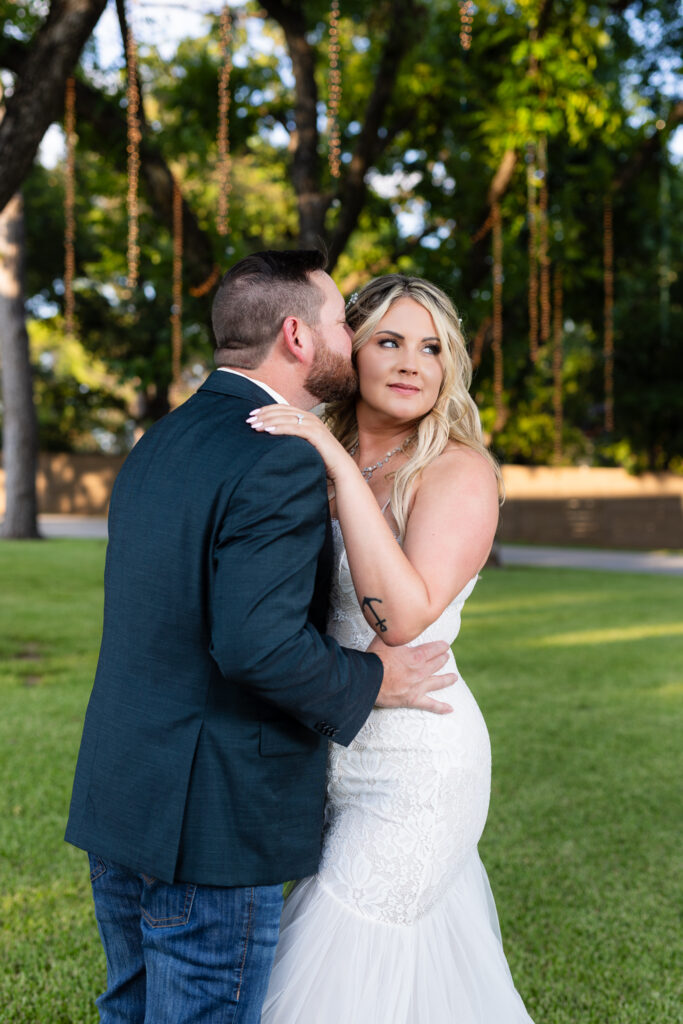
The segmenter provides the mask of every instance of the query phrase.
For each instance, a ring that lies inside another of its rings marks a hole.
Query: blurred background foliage
[[[486,430],[494,430],[491,333],[492,273],[491,234],[476,240],[490,213],[489,190],[507,152],[516,156],[502,199],[505,424],[491,437],[496,453],[507,462],[545,464],[553,458],[552,357],[547,344],[534,364],[529,357],[527,145],[545,137],[548,146],[549,256],[563,274],[563,461],[683,472],[683,402],[678,371],[683,330],[683,211],[681,67],[683,12],[675,1],[483,0],[475,5],[471,48],[464,50],[459,39],[461,5],[453,0],[342,2],[340,27],[342,175],[337,183],[327,169],[328,5],[317,0],[300,3],[231,4],[234,37],[229,126],[232,160],[229,235],[216,233],[217,83],[220,61],[218,14],[206,11],[205,34],[181,36],[172,49],[146,25],[144,3],[135,15],[148,144],[171,168],[213,259],[222,268],[257,249],[297,247],[302,231],[292,163],[298,143],[291,52],[295,35],[312,55],[317,92],[318,150],[313,172],[324,204],[319,242],[326,244],[350,207],[346,185],[382,71],[382,54],[391,25],[403,17],[403,46],[374,140],[355,225],[332,271],[345,294],[377,274],[396,271],[429,277],[453,296],[469,338],[483,337],[473,388]],[[140,285],[131,293],[126,287],[126,99],[124,59],[95,36],[89,42],[75,74],[89,101],[77,111],[76,196],[76,305],[79,338],[65,340],[63,325],[64,158],[42,154],[24,184],[27,230],[27,293],[41,441],[43,449],[126,451],[137,429],[167,411],[171,375],[172,236],[140,181]],[[615,428],[604,433],[603,211],[606,194],[613,195],[615,261]],[[210,294],[193,298],[186,283],[183,300],[183,388],[189,393],[211,367]],[[29,47],[46,6],[40,1],[1,4],[0,68],[10,48]]]

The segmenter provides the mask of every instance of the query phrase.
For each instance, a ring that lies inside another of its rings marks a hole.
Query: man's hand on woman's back
[[[376,706],[384,708],[404,707],[429,711],[438,714],[447,714],[453,710],[451,706],[430,696],[432,692],[450,686],[457,681],[457,673],[439,673],[449,659],[449,645],[443,641],[436,641],[415,646],[388,647],[376,638],[368,650],[378,655],[383,663],[384,671],[382,685],[376,700]]]

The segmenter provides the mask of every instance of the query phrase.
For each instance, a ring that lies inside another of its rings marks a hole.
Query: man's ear
[[[305,322],[299,318],[291,316],[285,318],[281,327],[283,344],[289,355],[298,361],[307,365],[311,362],[314,350],[311,330]]]

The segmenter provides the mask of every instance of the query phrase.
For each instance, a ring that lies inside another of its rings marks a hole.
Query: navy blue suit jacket
[[[314,448],[301,439],[255,433],[245,422],[250,410],[273,400],[250,380],[216,370],[190,400],[150,429],[131,452],[116,481],[110,507],[102,645],[78,760],[66,839],[75,845],[161,879],[217,885],[271,884],[315,872],[320,854],[327,739],[348,745],[372,710],[383,672],[378,657],[342,649],[324,634],[331,555],[324,466]]]

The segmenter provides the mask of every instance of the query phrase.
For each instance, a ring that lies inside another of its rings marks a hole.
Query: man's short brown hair
[[[311,326],[317,325],[324,296],[311,277],[314,272],[325,270],[326,256],[318,250],[284,250],[255,253],[237,262],[223,277],[213,302],[212,321],[216,341],[215,360],[217,366],[255,369],[267,356],[287,316],[300,318]]]

